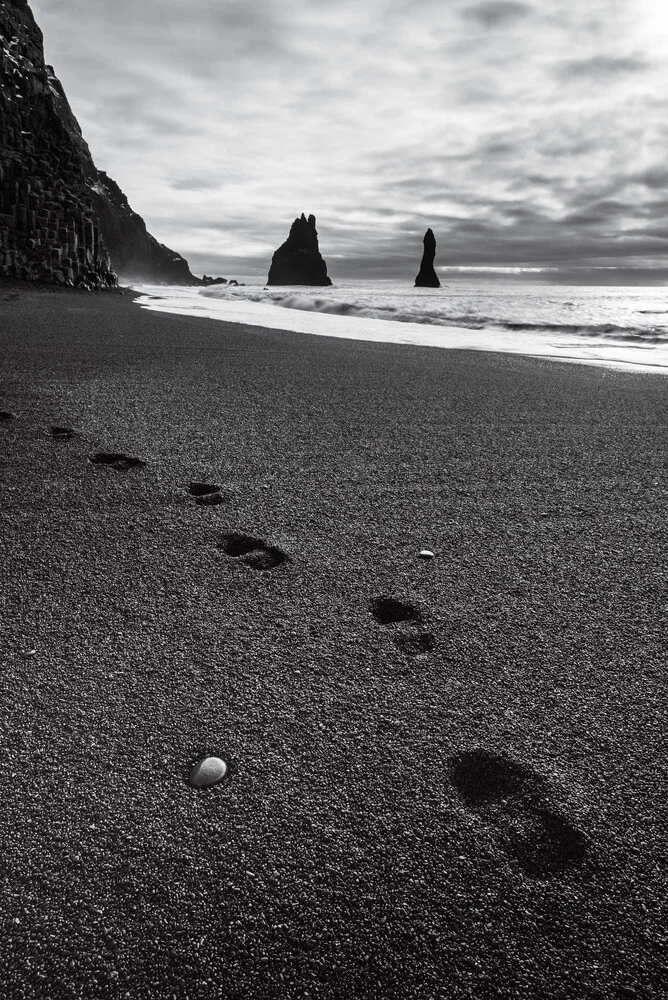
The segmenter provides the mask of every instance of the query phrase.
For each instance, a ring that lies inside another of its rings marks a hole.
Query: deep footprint
[[[57,440],[62,440],[69,439],[76,436],[76,431],[70,428],[54,426],[50,427],[51,436]]]
[[[512,830],[508,840],[508,849],[528,874],[538,878],[555,874],[582,861],[585,855],[587,843],[585,835],[557,813],[546,807],[536,806],[533,812],[521,810],[511,817]]]
[[[220,486],[213,484],[208,484],[195,482],[191,482],[188,487],[188,492],[194,499],[198,505],[218,505],[223,503],[224,499],[220,492]]]
[[[120,471],[125,471],[135,467],[144,465],[144,462],[137,458],[128,456],[120,453],[97,453],[90,457],[90,463]]]
[[[435,641],[433,636],[428,633],[417,633],[407,632],[395,636],[394,641],[399,650],[408,656],[415,656],[424,655],[432,651],[435,647]]]
[[[209,494],[194,498],[196,504],[200,505],[209,506],[222,504],[224,502],[224,498],[219,492],[214,494]]]
[[[516,860],[528,875],[538,878],[557,874],[581,862],[586,854],[586,836],[565,819],[543,804],[545,798],[544,785],[539,776],[511,760],[490,752],[480,749],[458,754],[450,759],[450,778],[465,804],[498,829],[502,836],[507,853]]]
[[[381,625],[388,625],[400,622],[409,621],[420,623],[422,622],[422,615],[419,609],[409,604],[387,597],[378,597],[371,601],[370,609],[373,616]]]
[[[218,485],[195,482],[191,482],[188,487],[188,493],[195,497],[202,497],[202,496],[215,494],[220,492],[220,488]]]
[[[450,759],[450,776],[453,784],[466,803],[473,808],[480,808],[487,804],[521,794],[526,780],[526,773],[519,766],[508,760],[484,750],[476,750],[461,753]]]
[[[238,532],[230,532],[223,536],[217,547],[228,556],[240,560],[255,570],[267,570],[291,560],[278,546],[269,545],[261,539]]]

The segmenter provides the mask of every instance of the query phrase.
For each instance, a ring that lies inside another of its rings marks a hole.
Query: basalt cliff
[[[315,217],[311,215],[307,218],[303,215],[293,221],[288,238],[274,253],[267,281],[267,285],[297,285],[328,286],[333,284],[327,274],[327,266],[319,251]]]
[[[117,278],[184,284],[200,284],[190,271],[186,260],[148,234],[144,221],[131,208],[117,184],[96,167],[58,78],[44,60],[43,37],[26,0],[0,0],[0,275],[91,287],[116,284]]]
[[[436,243],[433,231],[428,228],[423,239],[424,250],[419,272],[415,280],[415,287],[440,287],[440,281],[435,271],[434,266]]]

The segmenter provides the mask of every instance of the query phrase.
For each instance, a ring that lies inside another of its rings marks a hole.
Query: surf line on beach
[[[572,337],[545,330],[513,331],[492,325],[476,328],[405,322],[354,315],[345,315],[304,308],[285,308],[270,301],[260,301],[241,295],[218,297],[194,287],[135,284],[131,287],[140,294],[134,303],[148,310],[310,335],[371,342],[461,350],[507,353],[558,361],[607,367],[625,371],[668,375],[668,343],[659,345],[650,354],[645,346],[607,341],[577,343]]]

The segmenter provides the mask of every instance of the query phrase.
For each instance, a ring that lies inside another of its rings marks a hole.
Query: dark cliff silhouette
[[[58,78],[44,60],[43,37],[26,0],[7,0],[0,4],[0,275],[93,287],[116,283],[116,271],[128,278],[184,284],[200,284],[180,255],[164,246],[148,233],[143,220],[132,211],[119,187],[103,172],[98,171]]]
[[[144,220],[131,209],[125,195],[114,181],[104,171],[98,171],[97,181],[91,190],[91,196],[100,221],[101,231],[115,269],[122,275],[138,280],[166,282],[184,285],[201,283],[191,273],[187,261],[179,254],[160,243],[147,230]]]
[[[307,218],[303,215],[293,221],[288,238],[274,253],[267,281],[267,285],[297,285],[328,286],[333,284],[327,275],[327,266],[319,251],[315,217],[311,215]]]
[[[423,239],[424,246],[424,250],[419,272],[415,280],[415,287],[440,287],[440,282],[434,268],[434,264],[436,245],[435,237],[431,228],[428,228]]]

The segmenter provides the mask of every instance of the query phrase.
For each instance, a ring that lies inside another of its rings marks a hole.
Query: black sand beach
[[[666,862],[667,418],[667,378],[499,355],[333,340],[149,313],[126,297],[20,291],[15,299],[0,294],[2,525],[1,801],[3,997],[263,998],[638,999],[664,996]],[[210,752],[229,761],[230,774],[219,786],[200,792],[186,782],[192,764]],[[217,484],[222,503],[197,503],[189,483]],[[88,460],[99,453],[139,458],[143,464],[121,469]],[[234,554],[234,531],[259,539],[247,556]]]

